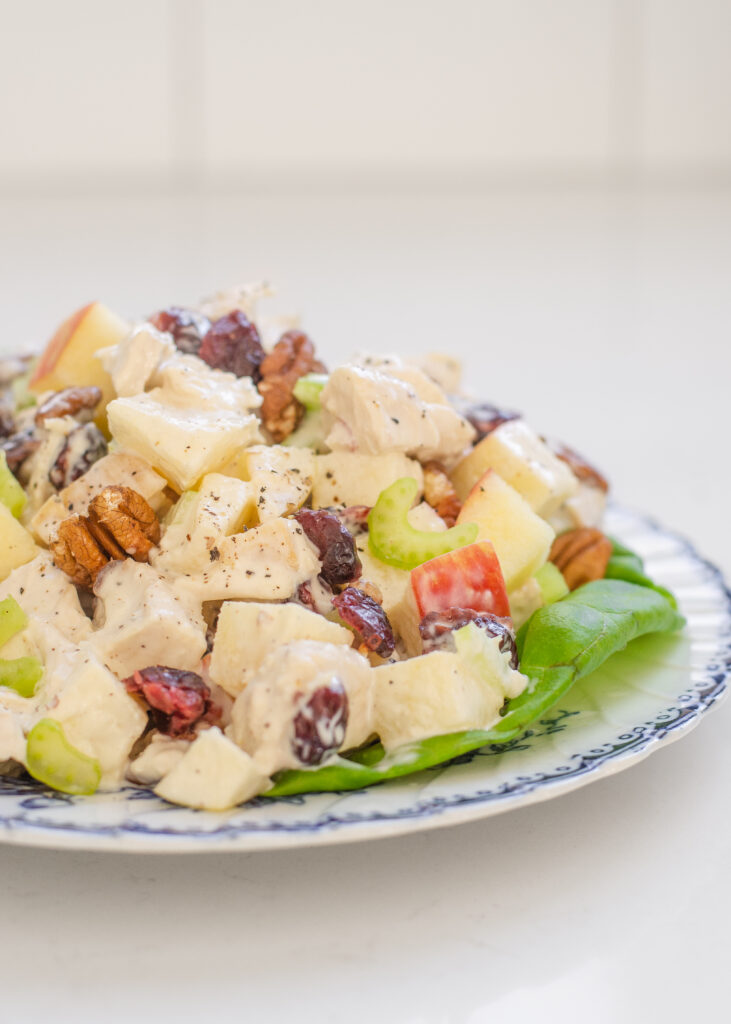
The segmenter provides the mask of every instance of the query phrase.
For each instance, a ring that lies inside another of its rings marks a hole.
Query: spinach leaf
[[[635,553],[620,543],[615,538],[610,538],[613,549],[605,574],[605,578],[621,580],[653,589],[664,596],[671,603],[673,607],[677,609],[677,603],[672,593],[665,588],[655,583],[645,574],[642,559]]]
[[[522,670],[530,679],[530,684],[522,694],[508,703],[503,718],[488,730],[473,730],[433,737],[406,745],[386,755],[381,744],[375,744],[346,758],[338,757],[321,768],[281,772],[267,796],[276,797],[316,791],[342,791],[355,789],[409,774],[437,765],[489,744],[502,744],[514,739],[561,698],[574,682],[595,670],[608,658],[638,636],[653,632],[667,632],[681,628],[683,620],[674,607],[652,584],[645,586],[613,578],[586,584],[558,602],[538,610],[517,634]]]

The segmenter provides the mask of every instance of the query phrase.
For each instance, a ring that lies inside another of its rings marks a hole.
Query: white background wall
[[[726,0],[447,0],[223,0],[0,0],[0,190],[103,186],[112,183],[261,185],[278,181],[411,183],[459,179],[464,182],[573,179],[674,181],[731,179],[731,4]]]

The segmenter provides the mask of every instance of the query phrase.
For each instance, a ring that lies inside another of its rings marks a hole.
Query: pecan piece
[[[322,369],[322,364],[316,360],[314,346],[310,338],[301,331],[294,330],[285,332],[269,354],[265,358],[260,366],[261,378],[258,387],[263,399],[261,410],[263,423],[276,442],[281,442],[295,430],[304,413],[304,406],[294,397],[293,390],[299,378],[312,371]]]
[[[150,551],[160,540],[160,525],[154,512],[147,502],[139,493],[128,487],[114,485],[106,488],[92,499],[89,505],[89,518],[94,534],[109,551],[111,557],[119,557],[118,550],[138,561],[146,561]]]
[[[35,417],[36,424],[41,424],[47,419],[68,416],[77,416],[81,413],[93,411],[102,399],[101,389],[95,386],[84,386],[67,388],[54,393],[42,403],[36,412]]]
[[[456,491],[443,466],[439,462],[431,461],[424,465],[424,497],[427,502],[441,517],[449,527],[454,525],[461,509],[462,504],[457,495]]]
[[[145,561],[151,548],[160,540],[160,527],[155,514],[144,498],[131,488],[120,486],[109,486],[90,502],[88,516],[74,515],[60,523],[57,536],[49,545],[55,564],[71,578],[74,583],[87,587],[93,586],[99,573],[111,560],[121,560],[128,556],[138,561]]]
[[[32,430],[28,429],[14,434],[0,441],[0,450],[4,451],[9,469],[16,475],[25,460],[37,451],[41,444],[40,438]]]
[[[570,590],[574,590],[586,583],[603,578],[612,552],[612,543],[602,532],[594,528],[584,527],[568,531],[558,536],[552,546],[549,558],[562,573]]]
[[[609,490],[609,484],[605,477],[579,453],[562,443],[555,443],[551,446],[555,455],[562,461],[567,464],[577,478],[581,481],[602,490],[606,494]]]
[[[56,566],[68,575],[74,584],[86,587],[92,586],[99,572],[109,561],[108,556],[90,531],[88,519],[75,515],[65,520],[60,524],[57,537],[49,545]]]

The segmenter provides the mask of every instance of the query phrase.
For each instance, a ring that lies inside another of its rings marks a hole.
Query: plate
[[[731,595],[718,570],[699,556],[688,542],[641,515],[614,507],[608,513],[607,530],[645,558],[648,574],[674,591],[689,625],[681,635],[643,637],[609,660],[604,667],[572,688],[563,701],[518,739],[500,748],[485,748],[416,775],[357,792],[318,794],[275,800],[263,798],[226,813],[199,812],[166,804],[148,790],[130,786],[116,793],[78,799],[51,791],[32,781],[0,779],[0,841],[37,846],[129,852],[173,852],[274,849],[374,839],[473,820],[554,797],[628,767],[690,730],[724,696],[731,667]]]

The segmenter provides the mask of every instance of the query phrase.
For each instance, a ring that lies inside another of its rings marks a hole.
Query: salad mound
[[[60,327],[41,356],[0,363],[0,772],[24,772],[59,792],[84,795],[137,783],[172,803],[216,812],[258,797],[359,788],[439,764],[479,747],[512,741],[580,679],[637,636],[682,627],[673,596],[646,577],[640,558],[601,532],[608,487],[605,477],[573,450],[540,437],[518,413],[473,401],[461,392],[457,361],[437,354],[414,360],[364,354],[328,371],[295,319],[257,317],[256,303],[270,293],[263,285],[218,294],[195,308],[170,307],[132,325],[98,302],[82,308]]]

